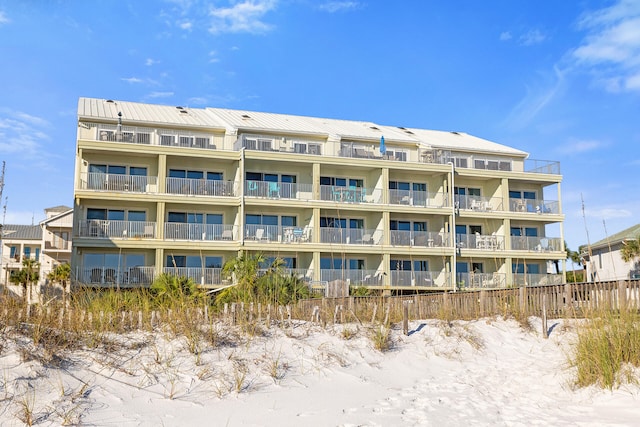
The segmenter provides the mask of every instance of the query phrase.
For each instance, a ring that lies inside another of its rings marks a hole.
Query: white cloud
[[[183,21],[179,23],[179,27],[183,30],[185,30],[190,31],[193,27],[193,23],[189,21]]]
[[[595,150],[607,146],[608,144],[595,140],[573,140],[567,144],[559,147],[557,151],[563,153],[567,154],[571,154],[582,153]]]
[[[142,83],[143,81],[142,79],[135,77],[130,77],[128,78],[121,78],[121,80],[131,84],[135,84]]]
[[[0,25],[9,23],[10,21],[7,17],[4,11],[0,11]]]
[[[211,7],[209,14],[212,20],[208,31],[214,34],[219,33],[239,33],[243,32],[255,34],[265,33],[271,30],[273,26],[263,21],[267,13],[275,9],[276,4],[276,0],[246,0],[227,7]]]
[[[22,112],[17,112],[6,109],[0,110],[0,153],[14,153],[27,158],[42,157],[44,153],[43,147],[44,143],[50,139],[46,130],[51,125],[45,119]]]
[[[512,36],[510,32],[506,31],[500,34],[499,39],[502,41],[506,41],[512,39]]]
[[[564,89],[565,83],[565,72],[554,66],[553,79],[547,76],[548,83],[544,83],[543,87],[532,89],[527,87],[527,94],[512,110],[507,117],[505,125],[516,129],[521,128],[527,125]]]
[[[148,66],[152,66],[159,63],[160,61],[155,60],[151,58],[147,58],[145,62],[145,65]]]
[[[318,6],[318,9],[331,13],[337,12],[357,9],[361,6],[359,2],[353,1],[328,1]]]
[[[602,207],[603,208],[589,209],[585,209],[585,217],[592,217],[604,219],[624,218],[632,216],[632,212],[629,210],[624,208],[620,208]]]
[[[534,29],[529,31],[521,36],[520,35],[519,42],[522,46],[530,46],[542,43],[548,37],[538,29]]]
[[[202,97],[191,97],[193,98],[189,98],[188,101],[189,105],[206,105],[208,101],[207,100],[206,98]]]
[[[156,91],[148,94],[148,95],[145,97],[154,99],[161,98],[165,98],[170,97],[174,95],[174,92],[167,91],[165,92]]]
[[[216,63],[220,61],[218,57],[217,56],[217,52],[215,51],[211,51],[208,53],[209,61],[207,62],[212,63]]]
[[[579,29],[588,31],[582,42],[572,53],[576,63],[587,68],[595,74],[597,81],[609,92],[640,91],[640,3],[636,0],[621,0],[607,8],[584,14],[578,22]]]

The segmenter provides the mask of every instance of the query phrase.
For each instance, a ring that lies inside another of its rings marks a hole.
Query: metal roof
[[[125,125],[134,122],[154,123],[178,126],[193,126],[224,129],[225,125],[205,109],[191,108],[176,106],[171,106],[99,99],[80,97],[78,105],[78,118],[83,119],[106,119],[113,121],[118,120],[118,112],[122,112],[122,120]]]
[[[413,133],[417,139],[426,144],[434,147],[457,151],[466,151],[493,152],[498,154],[527,157],[528,153],[514,148],[487,140],[462,132],[454,132],[431,130],[411,128],[406,129]]]
[[[623,241],[636,239],[640,237],[640,223],[612,235],[607,238],[600,240],[596,242],[591,245],[592,248],[606,246],[615,244],[620,243]]]
[[[372,141],[379,141],[383,135],[387,142],[414,143],[429,147],[434,147],[452,150],[488,152],[505,155],[526,157],[529,153],[461,132],[451,132],[380,125],[370,122],[322,118],[219,108],[190,108],[88,98],[79,98],[78,115],[80,119],[107,119],[113,121],[118,119],[117,113],[122,112],[123,123],[128,124],[134,122],[156,123],[172,126],[195,126],[226,130],[230,134],[245,132],[252,133],[266,132],[273,133],[280,132],[344,140],[355,139]]]
[[[38,225],[19,225],[5,224],[2,228],[2,238],[8,240],[42,240],[42,228]]]

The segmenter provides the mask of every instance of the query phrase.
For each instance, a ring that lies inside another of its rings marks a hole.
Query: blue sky
[[[43,208],[64,204],[72,206],[77,99],[81,96],[194,107],[220,107],[368,121],[389,125],[465,132],[529,152],[532,159],[559,160],[564,178],[562,187],[566,240],[573,250],[588,240],[593,242],[640,222],[640,198],[636,192],[640,157],[640,0],[595,1],[513,0],[445,2],[424,0],[378,1],[265,0],[210,1],[200,0],[72,1],[0,0],[0,160],[7,161],[3,199],[8,196],[5,223],[29,223],[43,219]],[[586,225],[582,215],[581,197],[584,201]],[[556,201],[554,192],[544,197]]]

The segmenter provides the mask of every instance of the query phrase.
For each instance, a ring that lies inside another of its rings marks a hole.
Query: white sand
[[[164,335],[132,335],[107,349],[77,351],[60,359],[41,354],[34,360],[22,361],[34,348],[26,339],[6,339],[0,355],[0,426],[23,425],[24,412],[31,412],[36,425],[155,426],[477,426],[489,425],[640,426],[640,386],[628,385],[612,391],[595,388],[576,389],[571,385],[573,371],[567,364],[568,345],[575,337],[575,328],[561,320],[548,323],[553,328],[548,340],[541,338],[539,319],[530,319],[534,329],[528,331],[514,321],[489,319],[473,322],[454,322],[450,325],[434,320],[411,323],[412,333],[405,337],[400,330],[392,330],[393,348],[384,354],[374,349],[366,326],[347,325],[350,330],[360,329],[354,338],[344,339],[341,325],[325,330],[315,325],[300,322],[289,328],[270,328],[265,336],[255,336],[248,341],[224,331],[218,346],[204,345],[199,358],[189,352],[187,338],[166,340]]]

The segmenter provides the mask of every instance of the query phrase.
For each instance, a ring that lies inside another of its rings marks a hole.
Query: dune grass
[[[634,374],[634,369],[640,368],[640,315],[637,311],[623,310],[618,312],[600,311],[589,313],[583,326],[577,331],[577,340],[570,356],[570,364],[576,368],[576,386],[583,387],[593,385],[610,389],[626,383],[633,383],[638,381],[637,374]]]

